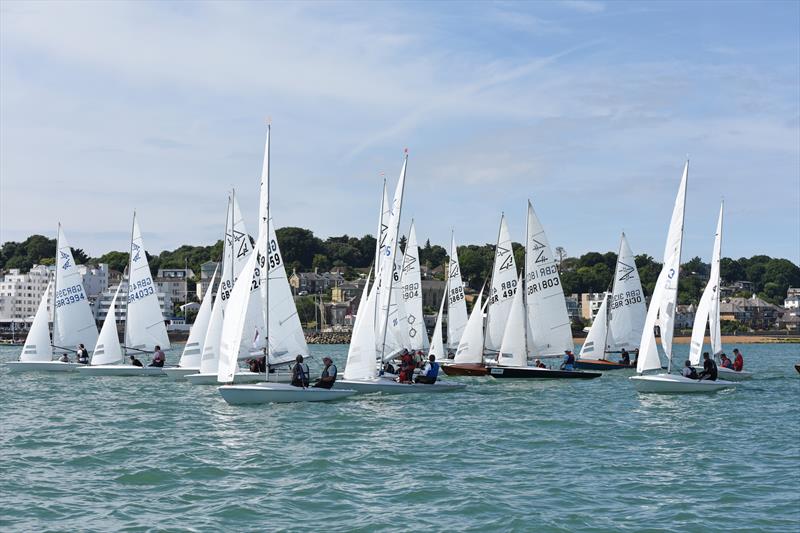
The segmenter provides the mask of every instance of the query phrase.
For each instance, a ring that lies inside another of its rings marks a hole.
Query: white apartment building
[[[198,301],[202,301],[204,295],[209,286],[214,273],[221,264],[218,262],[209,261],[201,265],[201,271],[200,280],[196,285],[196,293]],[[216,291],[219,284],[219,277],[222,272],[218,272],[217,278],[214,286],[212,290]]]
[[[608,293],[604,292],[600,293],[585,293],[581,294],[581,314],[582,318],[593,321],[596,316],[597,312],[602,304]]]
[[[792,310],[791,315],[795,315],[800,308],[800,288],[792,288],[790,287],[787,291],[787,296],[784,301],[784,308]]]
[[[178,269],[159,269],[154,280],[159,291],[169,296],[173,303],[186,303],[188,299],[188,279],[195,276],[191,269],[176,268]]]
[[[108,264],[102,263],[98,265],[78,265],[78,269],[82,277],[83,284],[86,295],[90,302],[94,302],[96,298],[108,288],[109,282],[109,269]]]
[[[108,312],[117,289],[118,285],[114,285],[109,287],[98,297],[93,306],[93,312],[96,321],[103,322]],[[126,310],[125,300],[127,293],[127,281],[124,281],[121,288],[120,295],[116,307],[116,320],[123,323],[126,319]],[[173,304],[168,294],[158,291],[157,295],[163,318],[167,319],[173,315]]]
[[[35,315],[42,296],[47,288],[48,283],[53,279],[55,270],[54,266],[34,265],[29,272],[24,274],[18,269],[10,269],[0,282],[0,320],[27,319]],[[52,286],[51,295],[48,299],[48,313],[52,321]]]

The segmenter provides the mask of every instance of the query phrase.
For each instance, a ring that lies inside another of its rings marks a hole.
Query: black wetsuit
[[[699,380],[709,380],[713,381],[717,380],[718,376],[718,371],[716,363],[711,359],[704,359],[704,369],[699,375]]]

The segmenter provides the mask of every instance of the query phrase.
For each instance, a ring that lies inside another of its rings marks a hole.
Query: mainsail
[[[448,300],[447,345],[450,351],[455,352],[458,348],[468,320],[463,282],[462,280],[454,233],[451,237],[450,256],[448,270],[447,290]]]
[[[709,280],[705,288],[696,312],[692,333],[689,358],[692,364],[697,366],[701,361],[701,354],[704,342],[706,326],[708,323],[712,350],[715,356],[722,352],[722,347],[720,329],[720,296],[719,292],[720,276],[721,242],[723,215],[723,205],[721,205],[718,220],[712,256]]]
[[[96,345],[98,333],[94,317],[88,300],[85,293],[81,275],[72,256],[71,248],[59,223],[56,257],[56,280],[55,284],[53,344],[62,347],[74,346],[83,343],[88,350]]]
[[[504,214],[501,219],[493,266],[490,291],[489,295],[485,339],[485,350],[496,352],[500,350],[506,325],[514,297],[517,290],[517,270],[510,235]]]

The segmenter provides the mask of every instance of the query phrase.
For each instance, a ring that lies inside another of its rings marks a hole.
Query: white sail
[[[387,234],[388,225],[391,213],[391,205],[388,200],[386,185],[386,181],[384,179],[381,208],[379,213],[378,228],[376,236],[376,252],[374,266],[374,276],[376,280],[378,279],[382,255],[380,254],[381,248],[384,245]]]
[[[170,345],[162,312],[158,301],[157,288],[152,279],[139,226],[134,213],[129,276],[126,318],[126,335],[125,346],[141,350],[152,351],[157,344],[164,350],[170,349]]]
[[[213,303],[204,345],[202,351],[202,356],[200,361],[199,370],[201,374],[212,374],[218,370],[219,352],[219,348],[222,329],[222,324],[224,319],[223,312],[223,303],[222,296],[223,290],[222,283],[220,283]],[[228,298],[230,298],[230,292],[228,292]],[[209,292],[211,291],[211,287],[209,287]]]
[[[48,311],[47,307],[50,296],[51,283],[49,283],[40,300],[40,302],[24,344],[19,360],[26,362],[48,362],[52,360],[53,353],[51,343]]]
[[[660,326],[662,345],[667,357],[671,361],[675,314],[676,308],[683,230],[684,215],[688,174],[688,162],[687,160],[683,173],[672,215],[664,255],[664,261],[662,269],[657,280],[648,310],[640,344],[640,352],[637,361],[637,372],[641,374],[646,371],[661,368],[661,363],[657,348],[654,330],[656,323]]]
[[[610,305],[609,313],[609,340],[605,343],[614,351],[619,351],[623,349],[631,351],[638,347],[644,325],[647,310],[644,295],[633,254],[623,233],[621,239],[620,248],[617,261]]]
[[[442,298],[436,324],[430,343],[429,355],[434,355],[437,361],[443,359],[446,355],[444,349],[442,333],[442,329],[444,305],[447,295],[445,291]]]
[[[469,364],[467,363],[479,364],[483,362],[483,312],[482,297],[483,291],[481,291],[474,306],[466,327],[461,338],[453,363],[462,364]]]
[[[185,368],[199,368],[207,334],[212,311],[213,289],[217,275],[217,270],[215,270],[210,282],[209,287],[204,296],[194,322],[191,328],[190,333],[179,361],[179,366]]]
[[[309,356],[309,352],[285,268],[272,220],[270,220],[269,229],[270,234],[268,260],[270,266],[269,273],[269,324],[270,364],[279,364],[294,360],[297,355]]]
[[[376,279],[371,291],[367,294],[368,282],[362,294],[355,325],[351,336],[344,376],[348,380],[355,380],[374,379],[377,375],[375,325],[374,320],[376,305],[378,282]]]
[[[543,228],[529,200],[527,218],[527,234],[525,275],[526,305],[531,336],[528,340],[528,349],[530,354],[536,357],[561,354],[566,350],[573,350],[571,327],[556,260],[549,244]]]
[[[74,261],[70,246],[59,223],[56,257],[56,292],[54,300],[54,321],[53,344],[62,347],[74,346],[78,344],[84,344],[88,349],[94,346],[97,341],[98,333],[94,317],[88,300],[85,293],[81,275]]]
[[[404,333],[409,343],[406,347],[411,351],[428,350],[428,341],[424,323],[421,275],[419,261],[419,253],[414,223],[412,222],[403,259],[401,278],[399,286],[403,304],[402,308],[403,316],[401,323],[404,329]]]
[[[459,261],[457,253],[457,248],[453,234],[451,237],[450,256],[448,271],[447,291],[448,295],[448,302],[447,345],[450,350],[454,351],[458,348],[468,320],[463,281],[462,281]]]
[[[220,336],[219,358],[217,371],[218,381],[223,383],[232,382],[238,363],[241,346],[250,332],[245,330],[248,312],[248,306],[253,294],[257,295],[258,291],[253,291],[253,275],[257,268],[257,263],[260,253],[250,255],[236,282],[228,300]],[[264,238],[260,237],[256,244],[258,250]]]
[[[605,352],[614,344],[613,333],[609,330],[608,312],[608,307],[609,295],[605,294],[602,304],[598,311],[579,353],[579,359],[605,359]]]
[[[510,235],[504,214],[501,219],[493,266],[492,281],[489,298],[485,339],[485,349],[496,352],[500,350],[508,317],[517,288],[517,270]]]
[[[708,322],[713,354],[718,355],[722,350],[720,330],[719,304],[720,300],[719,290],[720,276],[721,242],[721,237],[723,214],[723,206],[721,206],[719,215],[712,256],[709,280],[705,288],[696,312],[692,333],[689,358],[693,365],[701,363],[701,356],[705,335],[706,325]]]
[[[377,314],[377,351],[384,356],[390,355],[391,340],[388,318],[397,312],[397,300],[392,300],[393,293],[392,288],[399,280],[399,272],[396,268],[396,257],[399,253],[398,238],[408,157],[405,155],[399,180],[396,187],[391,209],[386,236],[379,252],[381,257],[380,262],[379,275],[375,285],[378,291]]]
[[[512,300],[512,304],[506,325],[500,351],[498,355],[498,364],[504,366],[527,367],[526,324],[527,314],[525,309],[524,300],[524,295],[522,290],[517,290]],[[522,280],[520,278],[517,282],[521,285]]]
[[[94,365],[119,364],[123,362],[123,355],[118,333],[116,319],[116,307],[122,287],[122,282],[117,288],[111,302],[93,352],[90,363]]]
[[[383,360],[386,361],[393,359],[396,355],[404,349],[410,349],[411,341],[407,327],[406,316],[401,286],[401,279],[404,257],[398,248],[398,252],[395,256],[395,262],[392,277],[391,297],[389,307],[387,325],[388,329],[383,344]],[[378,338],[379,345],[382,339]]]

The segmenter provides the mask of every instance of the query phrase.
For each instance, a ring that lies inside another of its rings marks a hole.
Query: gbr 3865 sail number
[[[555,265],[549,265],[528,273],[526,282],[527,290],[527,294],[530,295],[539,291],[558,286],[560,285],[560,281],[557,268]]]

